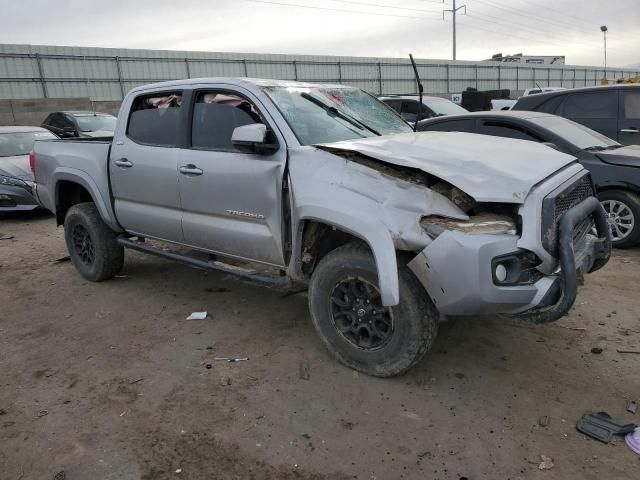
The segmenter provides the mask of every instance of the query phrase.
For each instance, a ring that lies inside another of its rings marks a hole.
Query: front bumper
[[[598,201],[591,196],[564,214],[559,230],[559,267],[554,274],[543,275],[534,283],[502,286],[494,282],[493,259],[524,251],[516,245],[520,237],[512,235],[472,235],[454,231],[446,231],[440,235],[409,263],[410,268],[418,278],[441,313],[446,315],[505,314],[517,314],[538,323],[555,320],[566,314],[574,303],[579,279],[582,273],[587,273],[602,267],[608,260],[611,248],[610,237],[604,212]],[[595,223],[598,236],[588,235],[587,240],[581,243],[579,251],[574,251],[573,230],[577,223],[591,215]]]
[[[33,210],[39,207],[39,205],[32,192],[23,187],[16,186],[2,185],[0,188],[0,212],[23,211]]]

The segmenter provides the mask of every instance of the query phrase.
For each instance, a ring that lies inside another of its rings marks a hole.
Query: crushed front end
[[[575,300],[578,286],[584,274],[592,272],[606,264],[610,255],[611,241],[604,211],[595,197],[592,183],[588,172],[581,168],[571,168],[560,174],[555,175],[533,188],[523,203],[511,214],[507,206],[493,206],[492,211],[470,216],[468,221],[430,217],[423,218],[421,224],[433,241],[408,264],[422,283],[441,313],[446,315],[513,314],[536,323],[550,322],[559,319],[569,311]]]

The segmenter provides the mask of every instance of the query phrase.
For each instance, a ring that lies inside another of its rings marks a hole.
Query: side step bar
[[[255,271],[218,262],[206,261],[173,252],[163,250],[149,245],[141,241],[134,240],[123,235],[117,236],[117,243],[122,246],[130,249],[176,261],[199,269],[216,271],[232,275],[241,279],[267,286],[285,289],[292,287],[292,283],[289,277],[285,276],[279,276],[260,273]]]

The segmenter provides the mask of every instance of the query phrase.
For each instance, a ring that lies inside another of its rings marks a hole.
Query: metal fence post
[[[379,94],[382,95],[383,93],[382,74],[381,63],[379,62],[377,62],[378,70],[378,76],[379,90]]]
[[[516,64],[516,90],[519,90],[519,68]]]
[[[338,72],[338,83],[342,84],[342,73],[341,62],[339,61],[337,62]]]
[[[295,60],[293,61],[294,71],[294,80],[297,81],[298,79],[297,61]]]
[[[501,67],[499,64],[497,68],[498,70],[498,90],[502,89],[501,88]]]
[[[548,71],[547,80],[547,86],[551,87],[550,86],[551,76],[551,69],[550,67],[546,70]]]
[[[245,58],[242,59],[244,73],[244,77],[248,77],[248,71],[247,62]]]
[[[48,98],[47,90],[46,85],[46,81],[43,72],[41,61],[39,54],[35,54],[39,76],[44,98]]]
[[[450,78],[450,70],[448,62],[446,65],[446,78],[447,92],[445,93],[451,93]]]
[[[184,60],[185,66],[186,68],[187,78],[191,78],[191,75],[189,62],[187,57],[185,57]]]
[[[118,81],[122,99],[124,99],[125,93],[123,82],[122,72],[121,69],[120,60],[118,56],[116,56],[115,59],[118,77]]]
[[[475,66],[475,85],[476,91],[478,88],[478,70],[479,68],[477,64]]]

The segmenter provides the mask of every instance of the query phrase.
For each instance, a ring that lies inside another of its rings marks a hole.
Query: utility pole
[[[453,27],[453,60],[456,60],[456,15],[459,10],[464,9],[464,13],[466,14],[466,5],[463,5],[456,7],[456,0],[452,0],[452,8],[443,10],[443,19],[446,12],[452,13]]]
[[[604,25],[600,27],[600,29],[603,33],[604,37],[604,74],[605,80],[607,77],[607,71],[606,73],[607,67],[607,45],[606,40],[608,28],[606,25]]]

